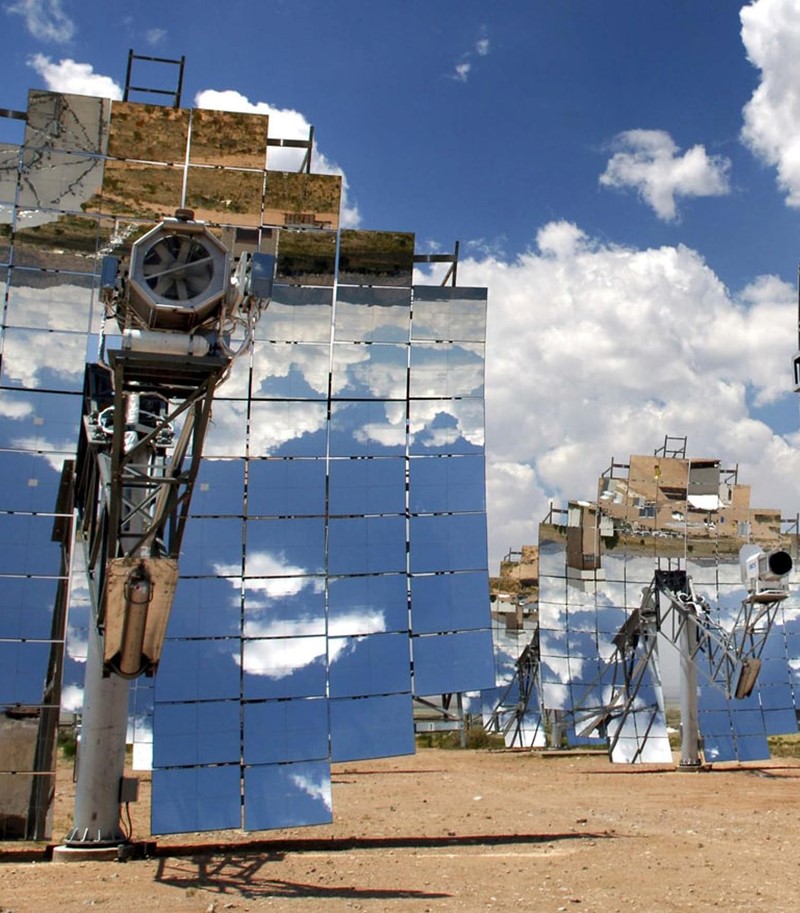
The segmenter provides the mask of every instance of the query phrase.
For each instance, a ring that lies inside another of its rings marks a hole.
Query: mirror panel
[[[253,400],[250,409],[250,457],[325,457],[327,450],[327,422],[328,406],[325,401],[318,402],[262,401]]]
[[[377,631],[409,631],[407,579],[406,574],[392,574],[352,577],[330,577],[328,584],[328,631],[331,636],[362,635]]]
[[[82,334],[6,328],[3,334],[3,357],[0,372],[0,385],[9,388],[41,389],[53,392],[78,393],[82,391],[83,384],[86,342]]]
[[[252,392],[254,397],[274,399],[308,399],[312,400],[327,399],[330,379],[330,352],[327,345],[259,342],[254,345]]]
[[[241,577],[215,577],[180,577],[167,630],[167,636],[175,639],[191,637],[209,638],[239,636],[241,620]]]
[[[189,163],[235,168],[252,168],[261,169],[265,168],[269,119],[267,115],[195,108],[191,113],[191,132],[189,152]]]
[[[56,395],[25,390],[8,390],[0,390],[0,449],[38,452],[58,473],[65,458],[73,455],[80,416],[80,397],[72,395]]]
[[[20,218],[14,233],[14,267],[27,269],[24,275],[19,275],[15,269],[13,283],[41,288],[57,282],[80,282],[97,272],[96,254],[106,226],[97,217],[53,212],[43,213],[39,210],[33,210],[31,216]],[[48,275],[28,274],[29,270],[48,270]],[[68,329],[83,329],[79,324]],[[68,273],[78,274],[74,280]],[[50,272],[67,275],[49,275]]]
[[[209,639],[201,638],[186,640],[167,638],[164,643],[155,686],[155,700],[160,703],[226,700],[238,700],[239,695],[240,657],[240,643],[238,639]]]
[[[413,290],[413,315],[411,331],[411,340],[484,342],[486,333],[486,319],[487,297],[485,289],[477,288],[415,286]]]
[[[448,397],[471,397],[483,395],[484,373],[484,348],[482,344],[456,345],[451,343],[419,342],[411,349],[410,396],[417,398]]]
[[[308,231],[285,228],[280,231],[276,272],[276,283],[298,289],[304,286],[312,287],[316,286],[333,287],[335,275],[337,235],[335,231],[321,230]],[[304,292],[311,292],[313,288],[305,288]],[[330,324],[327,320],[326,327],[329,333]]]
[[[241,827],[241,789],[239,765],[206,767],[181,767],[153,770],[151,834],[181,833],[236,828]]]
[[[191,502],[192,516],[243,516],[244,510],[243,497],[246,461],[239,459],[222,459],[206,458],[201,462]]]
[[[0,642],[0,707],[29,706],[40,706],[43,701],[43,681],[40,670],[46,669],[51,650],[50,644],[45,642]]]
[[[245,765],[273,764],[315,760],[326,760],[329,754],[328,743],[329,726],[328,721],[328,702],[323,698],[309,698],[278,701],[251,702],[244,705],[244,740],[243,755]],[[271,737],[264,739],[263,733],[269,733]]]
[[[247,513],[251,517],[285,517],[318,515],[324,512],[326,485],[326,462],[321,459],[259,459],[248,461]]]
[[[244,828],[249,831],[299,825],[326,824],[332,821],[332,807],[330,765],[328,760],[320,761],[301,761],[288,764],[269,764],[246,767],[244,773]]]
[[[486,549],[485,514],[468,514],[421,516],[412,516],[410,520],[410,566],[412,573],[485,569],[487,562]]]
[[[485,576],[480,573],[463,572],[454,574],[412,575],[411,582],[412,618],[414,634],[443,633],[450,631],[478,629],[486,627],[486,603],[488,598]]]
[[[338,342],[383,342],[406,343],[409,339],[411,308],[411,291],[404,288],[378,288],[355,286],[342,286],[337,292],[336,317],[334,328],[334,339]]]
[[[456,457],[419,457],[410,460],[410,510],[414,513],[485,511],[485,489],[484,456],[476,454]]]
[[[186,576],[230,576],[241,569],[243,557],[243,524],[241,518],[222,518],[197,516],[187,525],[183,543],[181,559],[181,572]]]
[[[348,699],[331,700],[330,705],[330,725],[332,749],[332,761],[340,762],[412,754],[415,749],[412,702],[410,694],[389,694],[364,698],[355,701]]]
[[[401,572],[406,570],[406,540],[405,517],[373,517],[331,518],[328,527],[328,573],[336,576],[349,575]]]
[[[104,215],[138,217],[157,222],[174,215],[175,211],[183,205],[184,168],[175,166],[108,160],[105,166],[102,187],[102,198],[99,209]]]
[[[96,157],[52,150],[24,149],[22,155],[19,190],[16,199],[19,227],[31,228],[57,218],[59,212],[80,213],[97,209],[98,195],[104,179],[103,160]],[[58,211],[51,214],[47,210]]]
[[[416,696],[437,695],[454,691],[463,691],[494,686],[494,681],[491,630],[487,629],[478,631],[468,631],[437,635],[416,636],[411,639],[414,665],[413,680],[413,692]]]
[[[10,227],[14,219],[14,209],[13,205],[16,199],[18,190],[18,176],[21,160],[21,147],[14,144],[0,143],[0,241],[2,254],[0,258],[0,262],[8,262],[8,238],[10,234]]]
[[[337,401],[331,403],[330,434],[330,453],[331,457],[352,456],[405,456],[407,443],[406,423],[407,407],[406,402],[381,402]]]
[[[274,285],[273,296],[269,306],[256,326],[256,339],[273,342],[309,343],[320,343],[329,346],[333,299],[331,289],[281,285]],[[268,364],[256,375],[267,377],[272,373]]]
[[[77,274],[51,273],[40,270],[14,269],[13,274],[13,283],[8,285],[8,294],[4,325],[8,327],[43,329],[54,331],[79,331],[86,333],[90,328],[90,317],[94,295],[94,276],[87,274]],[[81,350],[85,352],[85,339]]]
[[[156,703],[153,714],[154,737],[153,742],[153,766],[160,767],[206,766],[226,763],[238,763],[240,755],[240,706],[238,700],[224,700],[189,703]]]
[[[334,345],[332,357],[332,394],[335,398],[392,400],[405,401],[408,384],[407,347],[403,345],[373,344],[364,345],[339,343]]]
[[[0,575],[50,576],[60,566],[60,543],[52,542],[53,516],[0,513]]]
[[[265,576],[250,576],[245,580],[243,633],[246,637],[259,638],[282,638],[322,636],[326,633],[325,586],[323,577],[291,576],[282,572],[287,570],[267,554],[255,553],[248,556],[248,565],[264,571]]]
[[[325,696],[327,677],[327,644],[324,636],[296,636],[285,638],[257,638],[244,640],[242,646],[243,696],[245,700],[271,700]]]
[[[328,637],[330,698],[359,697],[399,692],[411,692],[411,674],[408,636],[404,633],[379,633],[347,637]]]
[[[185,205],[193,211],[196,219],[206,222],[234,225],[260,226],[261,217],[264,177],[262,172],[240,171],[215,168],[189,167],[186,180]]]
[[[413,454],[457,454],[482,453],[484,445],[484,407],[482,398],[476,397],[457,400],[428,399],[424,400],[412,399],[409,403],[409,421],[411,436],[409,451]]]
[[[269,555],[274,566],[273,573],[283,576],[300,576],[325,572],[325,545],[326,533],[324,517],[313,518],[249,519],[246,528],[245,576],[264,576],[264,555]]]
[[[107,154],[113,158],[182,164],[186,161],[189,124],[191,112],[187,109],[131,102],[113,101],[111,108],[110,130]]]
[[[342,182],[341,176],[273,171],[267,171],[263,214],[264,224],[293,228],[334,230],[338,228]]]
[[[82,95],[65,94],[39,90],[29,90],[28,105],[25,129],[24,144],[28,149],[49,148],[73,152],[82,152],[101,154],[106,152],[110,100]]]
[[[340,233],[339,264],[339,282],[343,285],[411,287],[414,252],[414,235],[409,233],[369,231],[343,229]]]
[[[328,509],[331,515],[405,514],[405,488],[406,460],[397,458],[375,459],[334,459],[329,462],[330,493]]]
[[[4,638],[12,640],[50,640],[54,635],[52,628],[52,619],[59,579],[55,578],[36,577],[28,578],[0,576],[0,629]]]

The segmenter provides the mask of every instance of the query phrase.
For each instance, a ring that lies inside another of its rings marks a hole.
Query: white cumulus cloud
[[[559,222],[541,227],[536,248],[508,263],[492,257],[462,261],[458,269],[461,284],[489,287],[486,396],[488,513],[492,567],[508,549],[537,542],[537,525],[546,515],[551,498],[563,507],[570,498],[594,498],[598,478],[614,458],[652,452],[669,435],[688,436],[689,454],[719,458],[728,466],[740,465],[740,481],[753,485],[753,506],[780,508],[789,517],[800,505],[800,433],[781,437],[751,413],[753,408],[791,396],[791,359],[796,334],[796,296],[793,287],[774,277],[761,277],[733,296],[697,252],[684,246],[638,249],[610,245],[588,237],[574,224]]]
[[[84,693],[82,688],[76,685],[72,684],[64,687],[61,696],[61,710],[68,712],[80,712],[83,708]]]
[[[122,99],[122,88],[110,77],[94,72],[92,65],[66,58],[54,63],[47,55],[34,54],[27,62],[43,79],[47,88],[51,91],[73,94],[88,95],[114,99]]]
[[[63,10],[61,0],[18,0],[5,6],[6,11],[23,17],[28,32],[36,39],[57,43],[66,43],[72,39],[76,30],[74,22]]]
[[[616,149],[600,179],[601,185],[621,189],[633,189],[654,211],[660,220],[673,221],[678,218],[677,199],[683,197],[721,196],[730,192],[728,177],[731,162],[722,156],[710,156],[702,145],[696,145],[682,153],[668,132],[660,130],[635,129],[618,134],[614,144]]]
[[[787,205],[800,207],[800,57],[797,52],[800,41],[800,5],[794,0],[757,0],[741,10],[742,36],[749,60],[760,72],[760,82],[743,111],[742,137],[747,146],[761,159],[777,169],[778,183],[786,195]]]

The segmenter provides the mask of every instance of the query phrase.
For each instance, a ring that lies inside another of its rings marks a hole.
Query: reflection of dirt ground
[[[23,861],[21,844],[0,844],[0,909],[23,913],[55,909],[62,911],[153,909],[160,913],[264,910],[298,913],[350,910],[408,913],[582,911],[705,911],[757,909],[788,913],[796,908],[800,797],[800,761],[788,760],[744,768],[726,764],[710,772],[680,773],[665,767],[630,768],[610,765],[603,756],[424,750],[413,756],[334,766],[334,824],[247,835],[225,833],[158,837],[154,858],[126,863],[35,864]],[[65,831],[70,819],[71,776],[66,768],[60,780],[56,828]],[[133,809],[135,837],[143,841],[149,783],[144,782],[141,801]]]

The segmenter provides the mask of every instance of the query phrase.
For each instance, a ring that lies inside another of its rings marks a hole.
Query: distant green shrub
[[[57,740],[59,748],[64,758],[70,759],[75,757],[77,750],[77,740],[75,732],[71,730],[59,730]]]
[[[800,758],[800,735],[793,734],[789,735],[773,736],[767,738],[772,757],[795,758]]]
[[[456,731],[448,732],[431,732],[421,733],[416,736],[416,744],[418,748],[459,749],[462,747],[461,740],[461,733]],[[467,729],[465,749],[496,749],[504,747],[504,740],[501,735],[487,732],[480,726],[474,726]]]

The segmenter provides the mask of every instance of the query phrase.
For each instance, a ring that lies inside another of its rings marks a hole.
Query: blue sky
[[[343,171],[347,184],[347,223],[363,228],[415,231],[418,251],[462,245],[461,283],[488,286],[490,315],[487,354],[487,452],[491,559],[534,539],[550,499],[593,496],[596,479],[614,457],[650,451],[668,435],[688,435],[691,455],[720,457],[754,488],[754,503],[793,515],[800,509],[800,422],[789,362],[797,347],[796,275],[800,190],[800,8],[796,0],[602,0],[468,0],[209,2],[0,0],[4,53],[0,61],[1,107],[25,110],[28,87],[113,95],[123,83],[129,47],[144,55],[187,58],[183,104],[265,110],[288,134],[314,124],[319,169]],[[0,140],[16,141],[21,125],[0,118]]]

